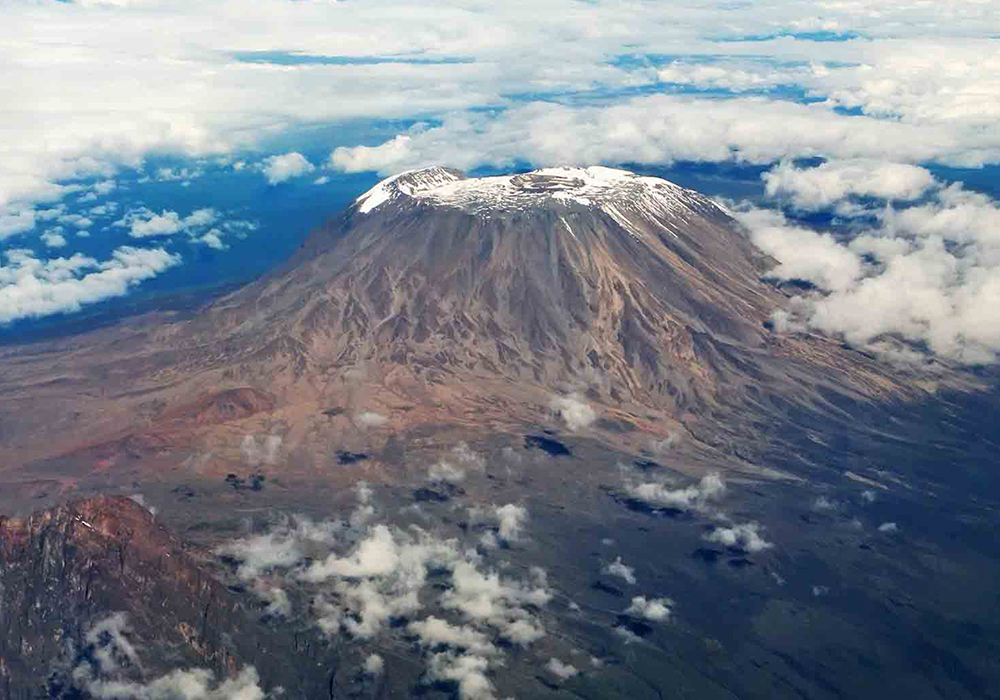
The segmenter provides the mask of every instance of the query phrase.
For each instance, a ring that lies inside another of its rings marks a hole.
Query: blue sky
[[[1,0],[0,61],[0,320],[8,337],[67,314],[122,307],[147,296],[226,283],[259,273],[291,252],[312,227],[386,174],[436,163],[480,173],[562,164],[625,164],[719,196],[748,225],[757,244],[782,262],[775,274],[810,280],[820,291],[792,302],[775,320],[782,331],[820,330],[904,359],[908,353],[889,336],[966,363],[993,362],[1000,350],[1000,222],[997,203],[1000,168],[1000,7],[977,0],[935,4],[898,0],[770,1],[747,3],[540,0],[508,3],[302,0],[202,3],[185,0]]]

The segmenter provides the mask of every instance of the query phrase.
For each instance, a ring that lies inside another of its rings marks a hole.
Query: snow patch
[[[608,215],[629,235],[641,239],[644,230],[653,225],[676,237],[677,232],[665,223],[677,218],[688,220],[695,210],[720,209],[711,200],[661,178],[640,176],[625,170],[595,166],[591,167],[549,167],[522,174],[475,178],[467,178],[455,171],[439,167],[408,171],[385,179],[356,200],[358,211],[366,215],[388,202],[404,198],[423,201],[439,206],[452,207],[486,217],[502,212],[523,211],[541,206],[555,208],[570,235],[576,236],[561,212],[574,208],[600,209]]]

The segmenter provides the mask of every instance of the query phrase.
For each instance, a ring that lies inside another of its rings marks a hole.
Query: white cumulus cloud
[[[632,598],[630,605],[625,612],[651,621],[664,621],[670,616],[674,602],[668,598],[658,598],[648,599],[643,596],[637,596]]]
[[[316,168],[307,158],[297,152],[292,152],[281,155],[273,156],[264,159],[262,166],[262,171],[270,185],[276,185],[296,177],[312,173]]]
[[[181,263],[180,255],[169,253],[161,248],[147,249],[124,246],[114,250],[110,259],[103,261],[77,253],[68,258],[38,259],[29,251],[21,249],[7,249],[3,254],[7,262],[0,266],[0,324],[22,319],[77,311],[86,305],[127,294],[131,288]]]
[[[686,509],[705,509],[711,501],[718,500],[725,493],[725,483],[718,472],[710,472],[701,478],[698,482],[682,488],[673,488],[669,485],[659,482],[647,482],[637,483],[627,480],[625,485],[627,493],[632,497],[652,505]]]
[[[623,579],[628,583],[633,585],[637,582],[634,573],[634,568],[624,564],[621,557],[617,557],[615,561],[609,564],[602,569],[603,573],[617,576]]]
[[[762,527],[757,523],[750,522],[731,526],[718,526],[704,536],[706,540],[719,543],[727,547],[739,548],[754,553],[774,547],[773,543],[766,541],[761,534]]]
[[[579,671],[573,665],[565,663],[555,657],[551,657],[545,666],[546,670],[553,675],[562,680],[566,680],[579,674]]]
[[[588,427],[597,419],[597,412],[577,394],[573,393],[566,396],[556,396],[551,399],[550,408],[563,418],[568,428],[573,431]]]

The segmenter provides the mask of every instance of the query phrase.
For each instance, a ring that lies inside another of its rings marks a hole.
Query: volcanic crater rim
[[[580,167],[551,167],[518,174],[471,178],[457,170],[436,166],[403,172],[383,180],[355,201],[358,213],[367,214],[390,202],[425,202],[432,205],[457,208],[483,216],[506,211],[524,211],[541,208],[563,211],[576,207],[601,210],[612,218],[637,238],[640,234],[631,219],[636,216],[646,219],[661,217],[686,217],[693,208],[710,208],[725,213],[719,206],[706,197],[661,178],[638,175],[630,171],[600,166]]]

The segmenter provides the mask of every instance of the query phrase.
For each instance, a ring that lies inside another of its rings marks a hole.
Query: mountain
[[[414,171],[384,180],[311,236],[293,258],[274,272],[185,319],[152,316],[107,334],[6,351],[0,429],[7,434],[0,460],[10,465],[75,455],[96,466],[138,454],[153,456],[207,442],[239,452],[230,430],[216,427],[235,420],[246,427],[236,440],[268,430],[266,422],[283,421],[283,445],[309,458],[335,437],[358,431],[363,413],[400,431],[445,424],[474,432],[483,424],[514,433],[587,401],[593,407],[608,440],[637,451],[650,436],[690,435],[717,459],[732,451],[712,414],[752,407],[758,422],[786,412],[786,402],[830,414],[830,394],[861,400],[922,396],[921,382],[821,336],[774,334],[768,321],[785,297],[764,279],[772,262],[755,249],[738,223],[710,199],[666,181],[611,168],[551,168],[513,176],[471,178],[443,167]],[[751,425],[738,434],[745,440],[755,431]]]
[[[1000,507],[1000,455],[994,434],[1000,413],[995,374],[944,366],[893,366],[822,335],[776,331],[769,321],[787,298],[766,276],[774,262],[756,250],[739,224],[719,204],[663,180],[605,168],[556,168],[485,179],[435,167],[387,178],[316,230],[289,261],[260,279],[195,310],[149,313],[91,333],[0,348],[0,514],[0,651],[0,692],[16,698],[173,697],[181,686],[191,699],[308,697],[491,700],[498,698],[868,698],[997,698],[1000,629],[995,524]]]
[[[552,168],[514,176],[468,178],[456,171],[433,167],[385,179],[308,240],[296,256],[278,272],[218,303],[199,328],[202,334],[224,332],[242,351],[242,357],[278,356],[294,375],[367,363],[405,376],[406,384],[449,384],[462,375],[553,388],[560,384],[604,387],[607,403],[656,406],[676,415],[716,404],[720,386],[740,382],[747,373],[738,356],[786,354],[766,326],[785,298],[761,279],[773,262],[758,252],[736,222],[712,200],[663,180],[605,168]],[[853,369],[855,381],[864,376],[864,369]]]

